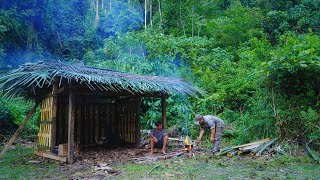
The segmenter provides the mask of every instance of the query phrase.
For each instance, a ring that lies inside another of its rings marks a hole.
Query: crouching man
[[[197,124],[198,122],[200,126],[200,132],[199,136],[195,142],[196,143],[197,143],[201,140],[204,133],[204,130],[205,128],[210,129],[211,134],[210,136],[210,140],[213,144],[213,148],[212,146],[211,153],[214,155],[218,152],[220,151],[220,145],[221,137],[223,132],[224,124],[223,120],[215,116],[209,115],[207,115],[203,116],[198,114],[195,116],[195,120]]]
[[[151,130],[150,137],[150,146],[151,150],[150,155],[152,155],[154,151],[154,148],[158,148],[161,149],[163,154],[166,154],[165,149],[167,145],[168,136],[166,134],[162,128],[162,122],[157,122],[155,123],[156,127]]]

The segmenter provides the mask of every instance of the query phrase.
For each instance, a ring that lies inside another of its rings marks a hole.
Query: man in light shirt
[[[201,140],[204,133],[204,130],[205,128],[210,129],[211,134],[210,136],[210,140],[213,144],[213,146],[211,152],[214,155],[218,152],[220,151],[220,144],[221,138],[223,131],[224,125],[224,121],[217,117],[212,115],[207,115],[203,116],[199,114],[198,113],[195,117],[196,124],[197,123],[199,123],[200,127],[200,132],[199,136],[195,142],[196,143],[197,143]]]

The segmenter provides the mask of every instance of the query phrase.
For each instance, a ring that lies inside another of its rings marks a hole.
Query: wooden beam
[[[135,131],[136,129],[135,133],[137,134],[135,134],[136,138],[136,147],[139,147],[140,145],[140,139],[141,141],[140,136],[141,138],[140,130],[141,126],[140,119],[140,105],[141,101],[140,97],[136,97],[136,102],[135,106],[136,114],[135,121],[136,125],[135,129],[136,127]]]
[[[69,101],[68,118],[68,157],[67,161],[70,165],[71,164],[73,163],[74,147],[74,117],[75,119],[74,114],[74,95],[71,91],[69,94]]]
[[[166,94],[162,94],[161,99],[162,114],[162,122],[164,131],[166,131],[166,119],[167,121],[166,112],[166,100],[167,96]]]
[[[40,103],[40,101],[36,101],[35,105],[31,110],[25,119],[14,134],[6,146],[3,150],[0,155],[0,160],[8,150],[12,144],[16,139],[18,135],[23,128],[34,113],[36,110],[36,109]]]
[[[55,81],[53,84],[52,97],[53,95],[52,99],[53,97],[52,104],[52,113],[51,130],[51,152],[53,152],[56,144],[56,127],[57,123],[56,125],[57,113],[57,84]]]
[[[268,138],[254,142],[250,143],[237,146],[232,147],[232,149],[239,148],[240,148],[253,145],[258,144],[260,144],[270,141],[270,138]]]
[[[67,157],[63,157],[57,156],[54,154],[45,152],[35,151],[35,154],[39,156],[51,159],[56,160],[63,162],[67,162]]]

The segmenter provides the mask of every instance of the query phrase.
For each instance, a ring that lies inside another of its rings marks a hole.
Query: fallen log
[[[313,159],[317,164],[320,164],[318,156],[314,153],[313,152],[310,147],[309,147],[307,143],[305,143],[305,148],[306,150]]]
[[[274,144],[277,140],[277,138],[273,139],[272,141],[265,143],[265,146],[264,144],[262,148],[261,146],[261,148],[256,154],[256,156],[260,156],[262,153],[262,152],[266,150],[266,148],[267,148]]]

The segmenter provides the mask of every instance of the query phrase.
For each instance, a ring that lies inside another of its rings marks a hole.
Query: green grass
[[[91,170],[92,165],[84,163],[87,168],[77,169],[78,164],[69,166],[56,161],[39,158],[33,153],[35,149],[29,147],[15,146],[15,149],[10,149],[0,161],[0,179],[67,179],[71,178],[76,179],[82,179],[82,177],[89,179],[99,179],[103,178],[110,179],[175,179],[320,179],[320,165],[314,164],[311,158],[304,155],[298,157],[286,156],[279,156],[271,158],[247,156],[241,157],[210,157],[206,155],[198,156],[194,158],[184,158],[180,157],[143,164],[128,164],[113,166],[111,165],[112,168],[121,172],[119,175],[113,176],[108,175],[104,176],[104,172]],[[41,163],[32,163],[28,161],[41,159]]]
[[[143,165],[135,164],[123,165],[116,167],[124,172],[116,178],[121,179],[320,179],[320,166],[312,163],[310,157],[303,157],[299,158],[282,156],[270,159],[262,158],[257,158],[248,156],[244,157],[234,157],[230,158],[226,157],[222,157],[208,158],[208,156],[203,156],[196,158],[176,158]],[[158,168],[153,169],[154,167]]]
[[[2,159],[0,159],[0,179],[41,179],[51,177],[54,170],[55,170],[59,163],[55,161],[47,160],[43,161],[40,163],[33,163],[28,161],[36,160],[40,157],[34,154],[35,149],[28,147],[22,147],[18,145],[13,148],[14,149],[9,149]],[[2,151],[3,147],[1,147],[0,150]]]

